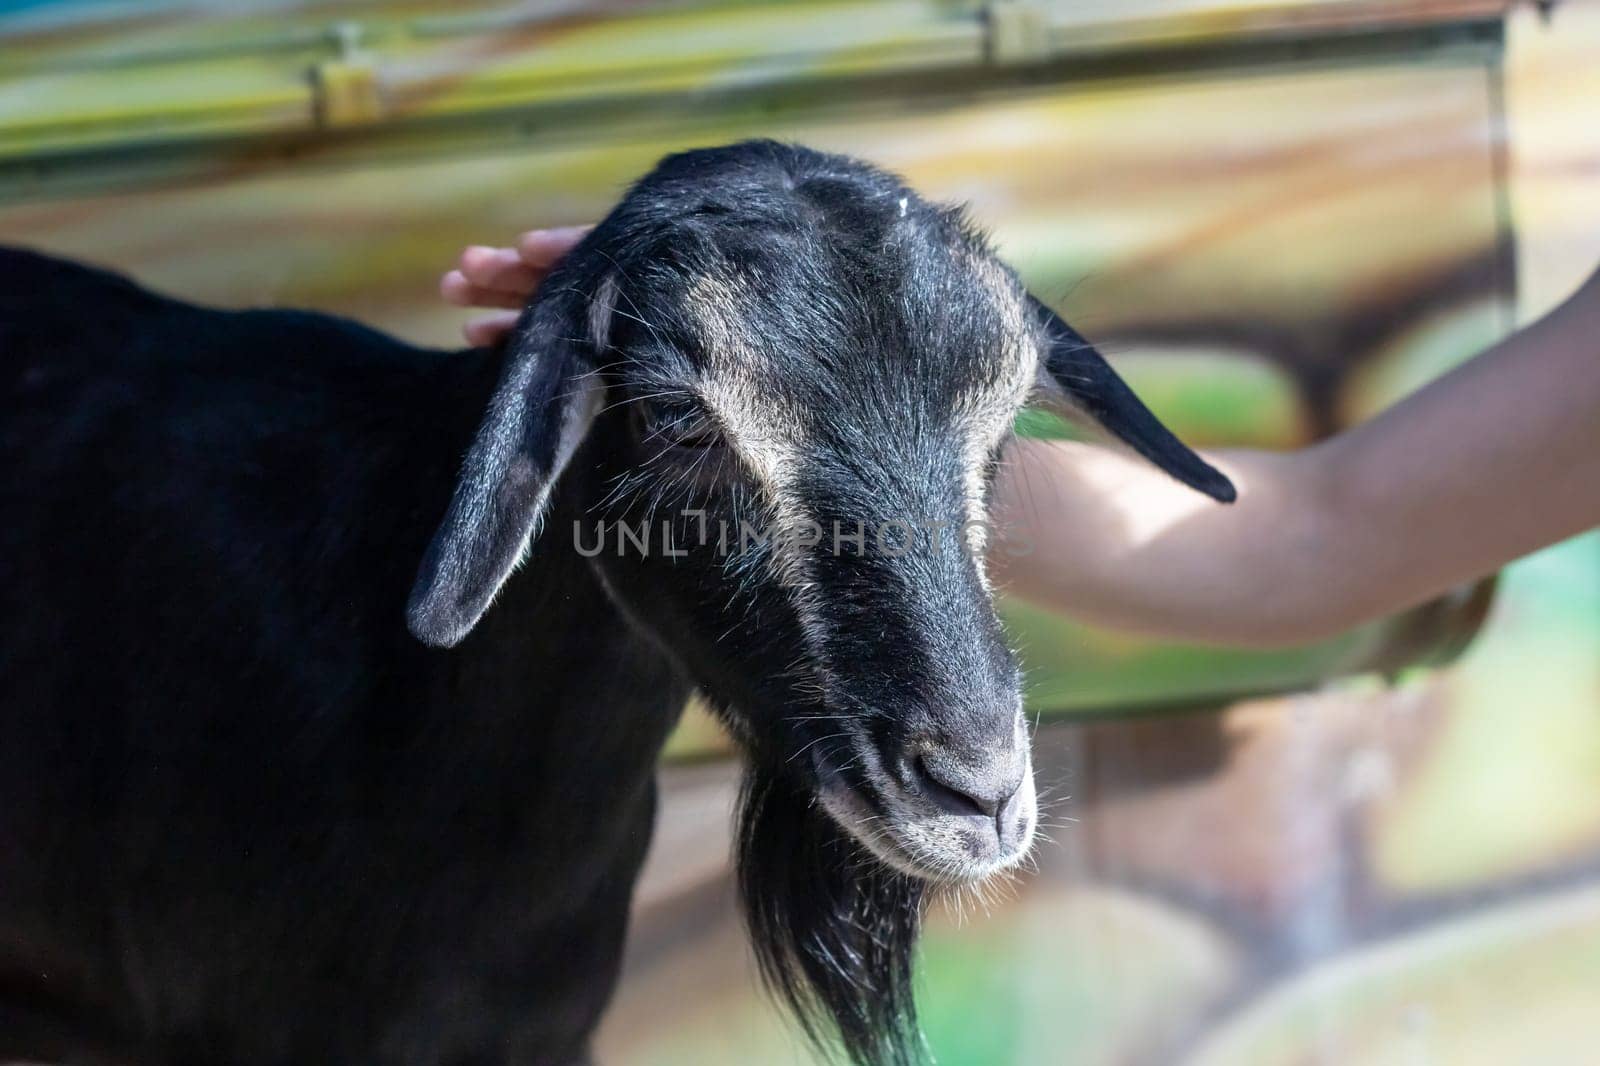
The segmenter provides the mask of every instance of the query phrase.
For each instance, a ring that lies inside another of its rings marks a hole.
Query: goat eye
[[[721,436],[713,429],[699,429],[678,437],[673,440],[674,447],[702,450],[721,447],[723,443]]]
[[[652,399],[638,399],[633,404],[634,423],[640,440],[661,448],[701,450],[721,447],[724,442],[722,436],[704,413],[690,402],[664,402]]]

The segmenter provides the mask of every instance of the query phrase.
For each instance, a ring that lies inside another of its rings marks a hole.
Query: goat
[[[1031,297],[958,210],[926,202],[896,177],[856,160],[767,141],[670,155],[554,270],[501,350],[424,351],[340,318],[291,310],[207,310],[155,295],[118,276],[25,251],[0,252],[0,465],[0,1057],[154,1065],[581,1063],[617,975],[630,897],[652,827],[655,762],[693,686],[713,704],[748,760],[736,852],[742,899],[762,975],[814,1039],[868,1065],[920,1057],[911,988],[912,949],[929,888],[978,881],[1022,860],[1037,820],[1019,681],[972,537],[936,534],[978,526],[1015,413],[1032,395],[1073,406],[1181,480],[1223,501],[1232,485],[1166,432],[1083,338]],[[870,530],[905,524],[887,551]]]

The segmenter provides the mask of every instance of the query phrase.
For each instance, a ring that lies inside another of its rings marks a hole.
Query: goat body
[[[565,1062],[578,1060],[615,977],[630,890],[652,825],[652,765],[688,690],[662,654],[625,622],[571,551],[535,550],[498,610],[454,653],[424,647],[405,630],[404,600],[501,367],[492,353],[424,351],[335,318],[291,311],[207,311],[154,296],[115,276],[26,252],[0,251],[0,353],[6,402],[0,432],[0,984],[0,1057],[75,1058],[91,1047],[141,1063]]]

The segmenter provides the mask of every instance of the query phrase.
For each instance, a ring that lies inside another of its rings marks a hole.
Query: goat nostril
[[[923,757],[918,757],[913,765],[917,784],[923,795],[951,813],[966,815],[979,815],[992,819],[997,819],[1001,808],[1015,791],[1014,787],[1003,796],[994,791],[977,787],[970,783],[941,777]]]

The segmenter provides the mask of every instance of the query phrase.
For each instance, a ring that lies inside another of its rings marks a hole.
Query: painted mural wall
[[[1026,5],[1020,22],[981,23],[974,4],[79,3],[0,3],[0,238],[107,263],[188,298],[234,306],[285,303],[337,310],[419,341],[451,345],[462,316],[436,299],[435,279],[465,242],[499,243],[526,227],[593,219],[663,151],[753,135],[779,136],[873,157],[937,197],[964,200],[1036,290],[1103,346],[1168,422],[1197,443],[1292,448],[1365,417],[1554,304],[1600,261],[1600,3],[1562,4],[1547,25],[1530,9],[1481,2],[1216,4],[1188,0]],[[1313,647],[1263,655],[1139,642],[1008,601],[1006,611],[1034,679],[1039,771],[1051,811],[1035,874],[932,913],[921,987],[930,1048],[941,1064],[1593,1063],[1600,991],[1600,541],[1594,533],[1514,565],[1498,582]],[[813,1061],[756,990],[733,903],[726,834],[737,771],[708,721],[691,717],[674,744],[657,841],[638,900],[626,979],[599,1046],[602,1061],[632,1066]]]

